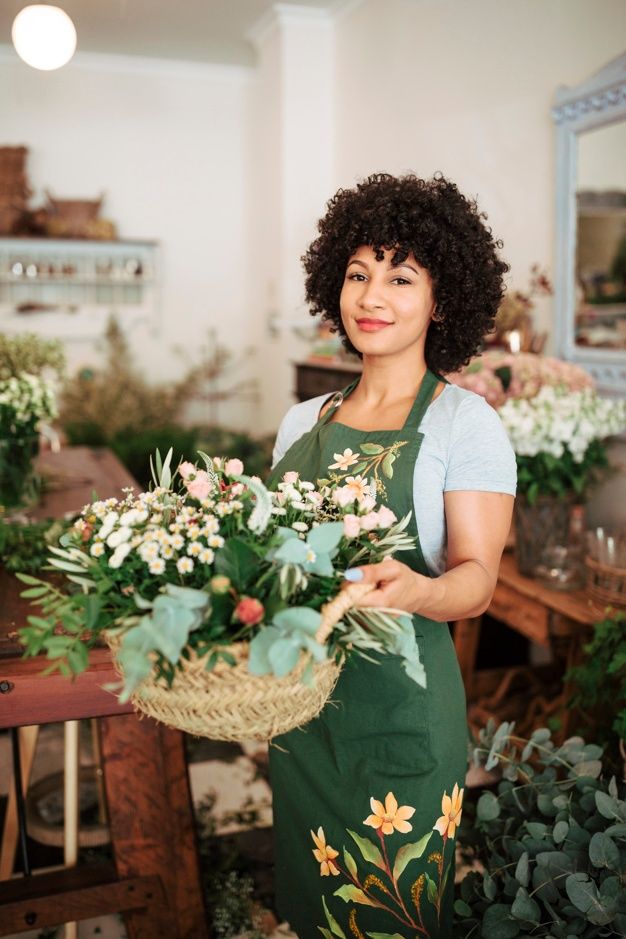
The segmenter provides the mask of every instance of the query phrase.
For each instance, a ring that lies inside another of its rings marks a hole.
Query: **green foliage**
[[[25,333],[12,336],[0,333],[0,381],[26,373],[33,375],[40,376],[48,370],[56,372],[60,376],[64,372],[65,360],[62,345],[58,340],[45,340],[33,333]]]
[[[615,743],[615,735],[626,744],[626,614],[615,612],[594,625],[593,639],[584,646],[585,659],[581,664],[571,669],[566,677],[575,685],[575,692],[569,704],[579,709],[586,724],[593,728],[594,734],[600,744],[610,745]]]
[[[518,494],[526,496],[530,504],[534,503],[539,495],[554,495],[564,498],[572,491],[579,496],[583,495],[587,489],[597,483],[606,476],[610,469],[605,442],[600,440],[594,440],[589,445],[581,462],[576,462],[570,450],[566,448],[561,456],[557,457],[545,452],[530,456],[517,455],[518,483]]]
[[[15,522],[8,522],[0,520],[0,566],[11,572],[21,571],[28,573],[39,573],[48,561],[49,546],[56,543],[61,535],[70,525],[69,521],[50,520],[22,524]]]
[[[512,724],[503,723],[497,730],[491,721],[474,750],[474,762],[487,768],[499,767],[503,773],[496,792],[484,792],[477,804],[475,823],[468,829],[466,821],[459,837],[465,848],[470,848],[483,871],[472,870],[461,882],[455,907],[455,937],[498,939],[533,936],[560,939],[576,936],[618,937],[626,934],[626,893],[622,884],[626,866],[626,789],[613,778],[608,782],[601,777],[601,748],[575,736],[556,747],[547,728],[537,729],[528,740],[515,736]]]

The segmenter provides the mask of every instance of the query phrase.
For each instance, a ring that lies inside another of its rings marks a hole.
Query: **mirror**
[[[556,312],[556,353],[562,357],[578,363],[591,372],[602,392],[613,396],[626,396],[626,52],[584,83],[574,88],[562,88],[557,91],[553,113],[557,138],[555,308]]]

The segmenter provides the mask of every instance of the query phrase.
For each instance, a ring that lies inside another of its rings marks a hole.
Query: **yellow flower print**
[[[329,465],[329,469],[338,469],[344,472],[348,470],[350,466],[351,466],[359,462],[360,456],[357,452],[356,454],[349,448],[344,450],[343,454],[335,453],[333,454],[334,458],[337,462]]]
[[[458,786],[455,782],[451,798],[445,791],[442,800],[442,816],[438,819],[432,829],[437,830],[443,838],[454,838],[456,830],[461,820],[464,789],[459,790]]]
[[[320,876],[339,875],[340,872],[332,861],[337,857],[339,852],[326,844],[323,828],[320,826],[316,835],[313,831],[310,832],[316,846],[312,853],[321,866],[320,872]]]
[[[382,831],[383,835],[391,835],[395,830],[404,833],[411,831],[412,827],[407,820],[412,817],[415,812],[415,808],[408,806],[398,806],[397,800],[391,791],[386,795],[385,805],[372,797],[370,803],[373,813],[364,820],[365,824]]]

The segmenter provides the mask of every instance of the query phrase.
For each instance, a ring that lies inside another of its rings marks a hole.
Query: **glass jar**
[[[10,510],[30,505],[38,500],[40,489],[40,481],[35,471],[35,462],[39,449],[39,433],[31,431],[23,434],[12,434],[0,439],[0,509]]]

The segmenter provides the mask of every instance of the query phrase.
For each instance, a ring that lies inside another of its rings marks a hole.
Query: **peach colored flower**
[[[370,488],[368,479],[360,476],[348,476],[345,480],[345,484],[346,488],[350,489],[354,496],[359,502],[370,494]]]
[[[341,471],[345,471],[349,469],[349,467],[359,462],[360,456],[357,452],[356,455],[350,448],[346,448],[343,453],[344,454],[334,453],[333,455],[336,462],[329,465],[329,469],[340,469]]]
[[[344,535],[349,538],[357,537],[361,531],[360,520],[355,514],[346,514],[343,519],[343,523]]]
[[[445,791],[442,800],[442,816],[438,819],[432,829],[437,831],[445,838],[454,838],[456,830],[461,820],[464,789],[459,790],[458,786],[455,782],[451,798]]]
[[[186,461],[181,463],[178,468],[179,474],[183,479],[187,479],[190,475],[196,471],[196,467],[190,462]]]
[[[283,476],[283,482],[289,484],[293,485],[297,482],[299,477],[299,473],[295,471],[287,471]]]
[[[339,852],[326,843],[325,835],[322,827],[320,826],[316,835],[311,829],[311,835],[315,843],[316,847],[312,852],[315,858],[321,864],[320,876],[339,875],[340,871],[332,861],[337,857]]]
[[[262,621],[265,611],[262,603],[257,599],[249,597],[242,597],[235,609],[234,614],[239,621],[246,625],[256,625]]]
[[[388,792],[384,805],[374,798],[370,799],[372,814],[365,819],[363,823],[377,829],[382,830],[383,835],[390,835],[396,830],[402,833],[406,833],[412,830],[412,825],[408,823],[408,819],[412,817],[415,812],[415,808],[408,806],[399,806],[392,792]]]
[[[227,475],[232,476],[237,476],[242,474],[244,470],[243,464],[241,460],[236,458],[233,458],[228,460],[225,464],[224,470]]]
[[[215,486],[205,470],[201,470],[196,473],[195,478],[186,483],[187,490],[192,497],[201,500],[206,498]]]

